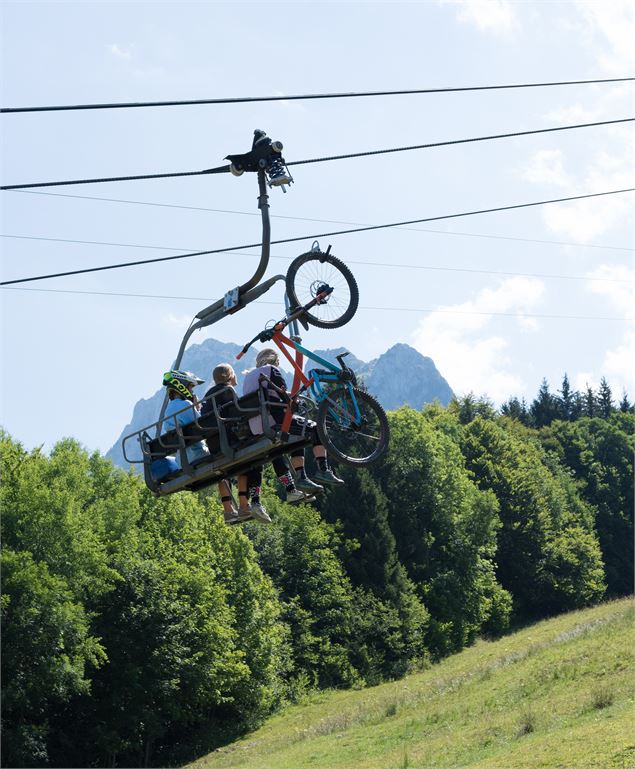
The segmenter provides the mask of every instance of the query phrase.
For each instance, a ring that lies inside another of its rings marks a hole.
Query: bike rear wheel
[[[337,328],[348,322],[354,315],[358,307],[359,293],[355,278],[347,266],[335,256],[318,251],[311,251],[297,257],[291,264],[286,274],[286,290],[292,307],[301,307],[312,301],[324,286],[332,287],[333,291],[324,302],[311,308],[304,316],[309,324],[326,329]]]
[[[369,465],[381,458],[388,448],[389,436],[389,428],[387,416],[383,408],[371,395],[355,387],[341,386],[331,391],[319,406],[317,418],[317,429],[319,437],[331,456],[343,464],[359,467]]]

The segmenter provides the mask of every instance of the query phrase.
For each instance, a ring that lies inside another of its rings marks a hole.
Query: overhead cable
[[[323,162],[409,151],[428,149],[446,146],[487,141],[531,135],[633,122],[635,118],[625,118],[615,120],[601,121],[548,128],[467,138],[378,150],[369,151],[286,162],[286,166],[293,166]],[[230,164],[197,171],[105,177],[47,182],[6,185],[1,186],[0,190],[16,190],[43,187],[116,182],[217,174],[230,172]]]
[[[15,190],[39,187],[59,186],[100,183],[144,180],[164,178],[170,178],[192,176],[198,176],[204,174],[223,173],[229,171],[229,165],[205,171],[180,172],[110,177],[61,181],[10,185],[4,185],[0,187],[0,190]]]
[[[635,78],[627,77],[625,78],[595,79],[534,83],[461,87],[455,87],[355,92],[341,92],[320,94],[286,95],[255,97],[237,97],[206,99],[141,102],[109,103],[1,108],[0,113],[13,113],[107,109],[197,105],[246,103],[349,98],[441,93],[481,91],[546,87],[621,82],[633,81]]]
[[[579,320],[630,321],[635,320],[635,318],[611,316],[564,315],[502,312],[492,311],[476,311],[456,310],[448,308],[430,307],[418,308],[396,307],[381,307],[359,306],[357,310],[380,311],[445,313],[467,315],[494,316],[502,316],[516,318],[567,319]],[[210,297],[193,297],[107,292],[54,289],[22,288],[17,287],[3,289],[7,291],[25,291],[87,295],[98,296],[112,296],[121,297],[206,302],[210,301]],[[280,302],[274,302],[262,300],[255,300],[254,304],[262,304],[280,306]]]
[[[625,189],[608,191],[512,205],[452,214],[357,228],[295,237],[291,238],[272,240],[271,244],[277,244],[349,234],[390,228],[412,224],[450,219],[511,210],[599,197],[635,191],[635,187]],[[83,274],[140,265],[172,261],[201,256],[260,247],[262,243],[254,243],[244,245],[189,253],[103,266],[36,276],[0,282],[0,285],[9,285],[72,275]]]
[[[288,166],[298,165],[353,158],[424,149],[484,141],[538,134],[615,124],[635,121],[635,117],[615,120],[587,123],[517,132],[500,134],[439,142],[388,149],[363,152],[287,162]]]
[[[95,196],[24,190],[18,192],[24,194],[97,201],[194,211],[229,214],[256,217],[260,218],[260,212],[242,211],[204,207],[114,198]],[[451,232],[425,228],[406,227],[402,228],[394,227],[406,231],[419,232],[462,237],[469,237],[563,246],[582,248],[589,248],[633,252],[634,248],[590,243],[578,243],[570,241],[561,241],[546,239],[528,238],[481,233],[461,232]],[[351,226],[363,226],[367,223],[317,218],[270,214],[270,218],[321,223],[350,225]],[[102,244],[91,241],[85,241],[89,244]]]
[[[490,270],[471,268],[445,267],[413,264],[405,264],[392,262],[388,263],[346,259],[347,264],[395,269],[418,269],[431,271],[454,272],[494,275],[571,280],[598,281],[603,282],[625,284],[635,283],[635,281],[619,279],[589,277],[584,275],[567,275],[547,273],[536,273]],[[175,251],[180,249],[173,247],[138,244],[117,243],[100,241],[92,241],[9,234],[0,234],[4,238],[19,239],[83,245],[92,245],[112,247]],[[225,253],[243,256],[259,256],[259,254],[249,253],[242,251],[229,251]],[[278,259],[291,262],[294,256],[286,257],[278,255],[270,255],[270,259]]]

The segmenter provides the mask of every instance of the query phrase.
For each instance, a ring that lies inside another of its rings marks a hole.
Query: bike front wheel
[[[343,386],[333,389],[320,404],[317,417],[317,429],[320,439],[331,455],[343,464],[358,467],[370,465],[382,457],[388,448],[389,438],[389,425],[385,411],[375,398],[364,391],[354,387]]]
[[[319,251],[311,251],[297,257],[290,265],[286,277],[286,289],[292,308],[301,307],[312,301],[326,285],[334,289],[324,302],[311,308],[304,316],[309,324],[326,329],[337,328],[348,322],[357,310],[359,298],[357,283],[350,269],[335,256]]]

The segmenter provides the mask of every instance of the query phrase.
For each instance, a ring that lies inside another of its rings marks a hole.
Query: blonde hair
[[[222,363],[215,367],[212,374],[215,384],[227,384],[236,376],[234,370],[230,364]]]
[[[276,365],[279,360],[278,354],[276,350],[272,348],[264,348],[257,354],[256,361],[256,366],[258,367],[269,364]]]

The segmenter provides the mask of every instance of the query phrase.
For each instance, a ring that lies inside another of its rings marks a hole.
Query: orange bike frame
[[[312,383],[314,378],[309,378],[303,373],[304,359],[303,353],[298,349],[293,341],[282,333],[281,329],[285,327],[284,324],[279,323],[274,327],[275,331],[273,335],[272,340],[277,346],[290,363],[294,371],[294,377],[290,395],[290,400],[287,406],[281,427],[281,432],[283,436],[288,436],[293,416],[293,400],[303,385],[306,390]],[[287,349],[287,346],[295,351],[295,358],[293,358]]]

